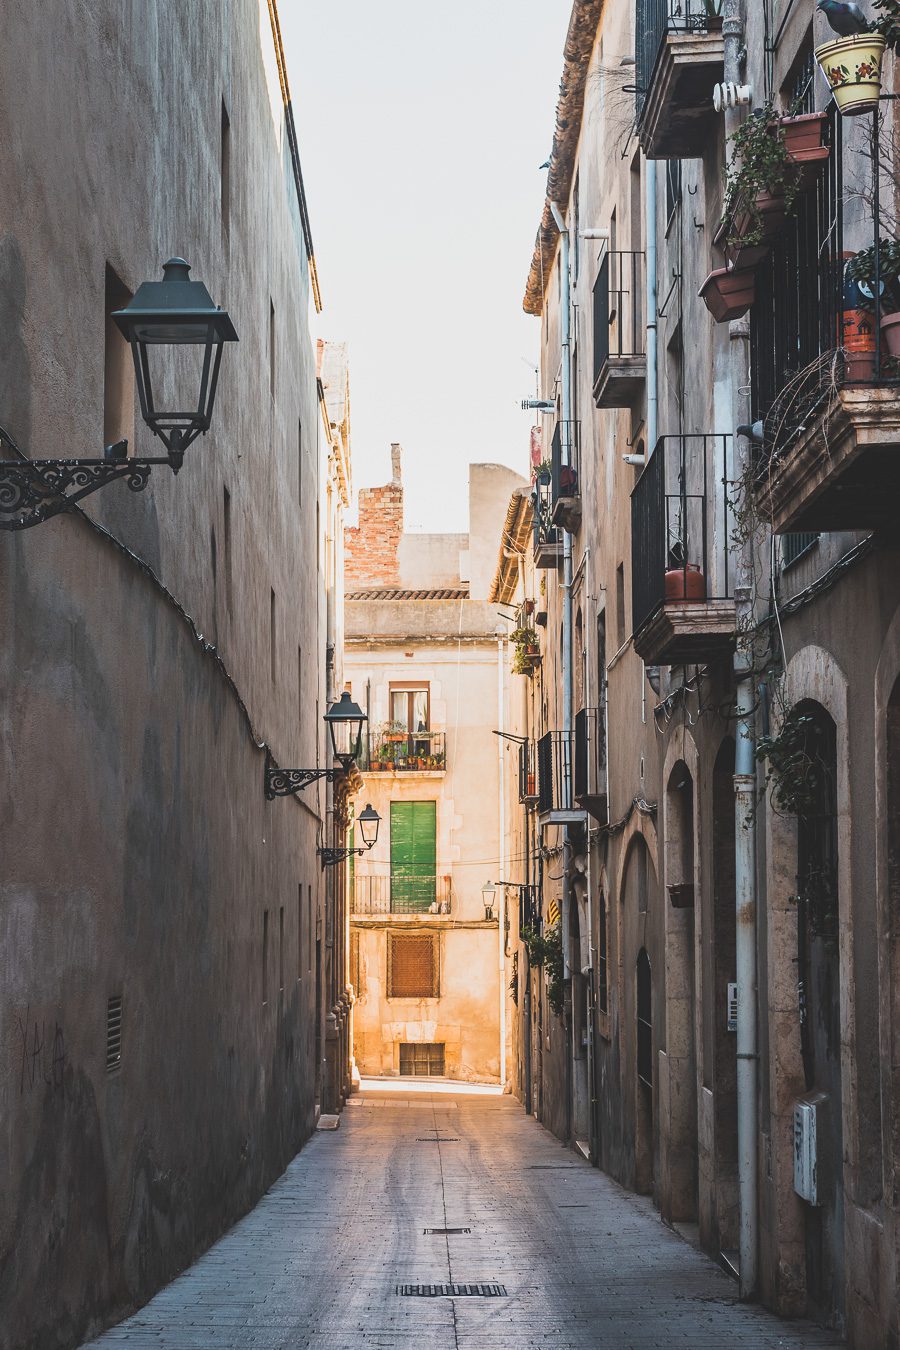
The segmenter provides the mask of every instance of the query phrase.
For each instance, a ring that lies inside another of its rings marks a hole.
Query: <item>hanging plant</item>
[[[900,0],[874,0],[874,7],[885,12],[872,23],[872,31],[880,33],[885,39],[887,49],[896,52],[900,46]]]
[[[728,138],[734,150],[726,174],[723,222],[729,222],[728,244],[747,248],[759,246],[771,228],[770,217],[793,214],[799,192],[799,178],[789,157],[781,117],[770,101],[762,109],[758,109]]]
[[[553,1012],[558,1016],[562,1014],[564,1003],[564,967],[560,924],[556,923],[541,933],[531,926],[525,926],[521,931],[521,937],[525,947],[529,966],[533,968],[546,968],[548,1001]]]
[[[776,809],[787,815],[799,816],[814,811],[820,770],[816,761],[809,753],[808,732],[813,719],[808,715],[792,711],[785,716],[778,734],[757,739],[756,760],[766,763],[766,786],[770,790],[772,802]]]

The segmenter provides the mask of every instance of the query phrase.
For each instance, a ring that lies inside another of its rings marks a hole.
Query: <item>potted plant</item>
[[[392,743],[404,742],[407,738],[408,732],[405,724],[397,720],[393,720],[385,724],[383,731],[383,735],[385,740]]]
[[[731,246],[757,247],[782,225],[785,216],[793,213],[800,187],[799,176],[788,155],[785,124],[770,101],[750,116],[729,139],[733,149],[726,176],[723,220],[731,223],[727,240]]]
[[[750,267],[713,269],[700,288],[699,295],[717,323],[741,317],[750,309],[755,297],[755,273]]]
[[[722,10],[723,0],[703,0],[703,7],[705,12],[706,28],[708,32],[716,32],[721,30],[723,25],[723,17]]]
[[[836,104],[842,115],[856,115],[870,111],[877,105],[881,92],[881,64],[889,33],[898,20],[894,10],[876,22],[871,31],[835,38],[815,48],[815,57],[827,80]],[[881,24],[888,31],[877,31]]]
[[[543,486],[549,486],[551,482],[551,463],[549,459],[545,458],[533,469],[533,480],[536,485]]]
[[[865,349],[874,351],[874,334],[871,317],[875,308],[875,244],[852,257],[846,266],[844,296],[844,348],[848,351],[848,336],[852,342],[855,332],[871,333],[871,346]],[[880,325],[884,346],[891,357],[900,357],[900,240],[888,238],[880,240],[879,255]]]

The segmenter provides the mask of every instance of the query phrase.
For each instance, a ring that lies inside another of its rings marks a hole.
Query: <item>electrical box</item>
[[[827,1113],[829,1100],[827,1094],[814,1091],[797,1101],[794,1108],[794,1188],[796,1193],[811,1206],[821,1205],[823,1184],[826,1179],[828,1128]]]
[[[729,982],[727,986],[727,1031],[732,1034],[737,1032],[737,982]]]

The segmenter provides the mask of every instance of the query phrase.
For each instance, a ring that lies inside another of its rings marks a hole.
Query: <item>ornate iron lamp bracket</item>
[[[322,869],[341,863],[352,855],[362,856],[368,851],[368,847],[340,848],[323,847],[318,850],[321,860]]]
[[[293,795],[303,790],[312,783],[323,779],[329,783],[334,783],[344,772],[340,767],[311,769],[283,769],[272,765],[271,760],[267,757],[265,769],[264,789],[267,800],[273,800],[277,797]]]
[[[152,467],[165,464],[177,471],[171,457],[127,458],[127,440],[108,447],[102,458],[28,460],[11,438],[0,427],[0,443],[23,457],[19,459],[0,459],[0,530],[21,530],[30,528],[69,510],[83,498],[112,482],[123,478],[130,491],[141,492],[147,485]]]

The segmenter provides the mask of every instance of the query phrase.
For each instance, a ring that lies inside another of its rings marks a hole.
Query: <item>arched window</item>
[[[609,1008],[608,965],[608,916],[605,892],[601,889],[598,900],[598,951],[597,958],[598,980],[598,1008],[601,1013],[608,1014]]]

